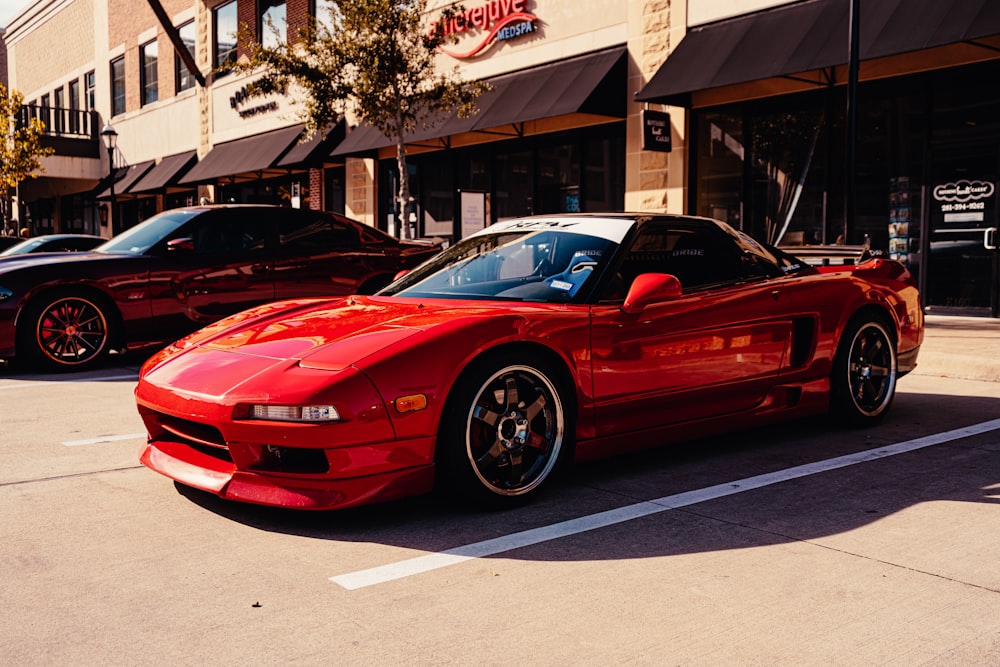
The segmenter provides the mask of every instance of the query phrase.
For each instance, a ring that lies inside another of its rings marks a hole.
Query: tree
[[[329,6],[329,21],[313,22],[299,34],[297,42],[266,47],[252,38],[245,27],[240,38],[249,54],[233,67],[240,72],[263,72],[248,88],[249,93],[259,95],[284,92],[293,83],[304,92],[304,119],[310,134],[337,123],[346,113],[377,128],[395,143],[400,182],[396,198],[401,220],[401,236],[413,236],[408,224],[412,206],[405,151],[405,135],[419,127],[433,127],[454,112],[464,118],[476,112],[475,99],[489,87],[482,82],[461,82],[456,68],[449,72],[439,72],[436,66],[437,48],[448,38],[441,29],[428,30],[426,22],[426,0],[321,0]],[[462,14],[460,5],[444,9],[438,26]]]
[[[6,130],[0,138],[0,206],[4,231],[10,226],[9,215],[11,208],[12,192],[22,180],[37,178],[40,173],[44,173],[39,158],[53,154],[54,149],[50,147],[43,147],[39,140],[45,129],[45,125],[40,119],[27,117],[22,114],[23,94],[15,90],[9,90],[0,83],[0,119]]]

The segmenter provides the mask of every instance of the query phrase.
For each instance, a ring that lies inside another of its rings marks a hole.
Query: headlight
[[[257,404],[249,406],[248,419],[295,422],[307,422],[311,423],[336,421],[340,420],[339,412],[334,406],[328,405],[304,406],[286,406]]]
[[[0,301],[3,301],[9,298],[13,295],[13,291],[7,288],[0,287]]]

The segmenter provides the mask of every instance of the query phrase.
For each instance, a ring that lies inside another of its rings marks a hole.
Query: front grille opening
[[[193,443],[211,448],[228,449],[227,443],[219,430],[212,426],[161,414],[157,418],[158,424],[166,431],[182,439],[182,441]]]
[[[262,447],[259,461],[252,467],[256,470],[271,472],[306,474],[323,474],[329,472],[329,463],[323,450],[270,445]]]
[[[177,442],[199,452],[229,463],[233,462],[227,443],[219,430],[212,426],[159,413],[153,413],[153,420],[155,427],[151,426],[150,431],[155,440]],[[151,421],[147,417],[147,425]]]

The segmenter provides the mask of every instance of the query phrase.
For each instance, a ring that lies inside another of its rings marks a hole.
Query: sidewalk
[[[917,360],[917,368],[912,372],[916,375],[925,375],[1000,382],[1000,319],[938,316],[926,316],[925,338]]]

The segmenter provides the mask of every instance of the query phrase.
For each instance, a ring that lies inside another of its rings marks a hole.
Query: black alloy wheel
[[[883,418],[887,412],[894,398],[897,377],[897,357],[894,339],[884,323],[874,318],[863,318],[852,322],[846,328],[835,359],[831,390],[835,414],[845,419],[852,425],[865,425],[874,423]]]
[[[553,474],[573,440],[567,426],[568,408],[556,374],[541,363],[504,359],[477,366],[455,385],[442,429],[442,472],[455,490],[493,507],[503,507],[515,505],[534,495]]]

